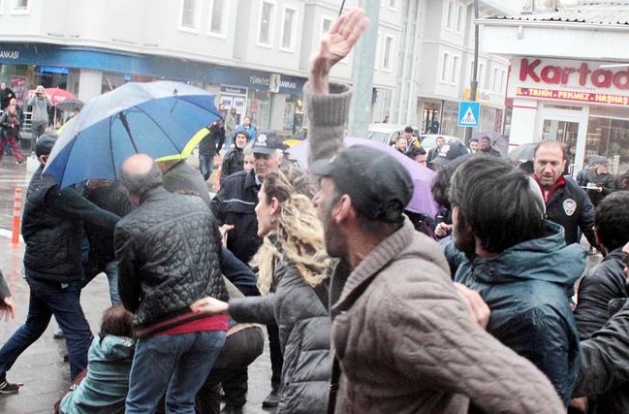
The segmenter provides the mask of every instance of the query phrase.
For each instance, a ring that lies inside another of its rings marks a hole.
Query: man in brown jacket
[[[357,9],[339,18],[322,41],[320,50],[313,60],[309,82],[304,89],[310,120],[309,130],[311,151],[311,171],[320,175],[320,190],[314,200],[324,225],[326,245],[329,254],[341,259],[332,279],[330,296],[333,321],[332,343],[335,354],[335,373],[331,384],[338,387],[333,407],[339,413],[466,413],[469,399],[487,413],[560,413],[566,411],[548,379],[529,362],[502,345],[473,321],[450,279],[448,266],[437,244],[414,230],[411,222],[402,215],[414,189],[408,172],[390,156],[359,145],[342,152],[342,135],[346,123],[351,93],[347,85],[329,85],[328,76],[331,67],[348,54],[367,24],[363,10]]]

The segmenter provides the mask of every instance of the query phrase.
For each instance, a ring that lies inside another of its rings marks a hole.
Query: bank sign
[[[600,62],[531,58],[518,58],[513,61],[511,72],[508,96],[512,98],[524,97],[529,98],[584,102],[595,104],[618,105],[629,106],[629,68],[601,68],[607,62]]]

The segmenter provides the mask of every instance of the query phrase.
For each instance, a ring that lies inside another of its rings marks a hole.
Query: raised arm
[[[304,87],[304,94],[308,119],[308,132],[310,147],[309,162],[320,159],[329,158],[343,148],[343,137],[349,114],[351,91],[348,85],[335,84],[329,85],[329,74],[332,67],[348,55],[367,26],[368,22],[363,9],[355,9],[340,16],[334,23],[329,32],[323,34],[318,50],[312,58],[308,82]]]

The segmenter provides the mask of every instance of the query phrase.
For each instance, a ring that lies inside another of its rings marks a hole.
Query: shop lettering
[[[249,81],[251,85],[256,85],[269,86],[270,80],[269,78],[264,78],[256,76],[250,76]],[[297,89],[297,83],[291,81],[283,80],[279,83],[281,88],[292,89]]]
[[[571,78],[578,77],[578,84],[585,87],[589,83],[593,86],[599,88],[611,88],[612,86],[618,89],[622,89],[629,90],[629,69],[614,72],[614,71],[606,69],[597,69],[592,71],[587,63],[583,63],[578,67],[565,67],[550,65],[540,67],[542,62],[539,58],[532,61],[528,59],[524,58],[521,60],[519,77],[520,81],[525,81],[529,78],[537,83],[567,85]]]
[[[629,106],[629,96],[580,92],[532,88],[516,87],[516,95],[521,96],[554,99],[559,99],[569,101],[590,102],[604,104]]]
[[[0,58],[11,59],[19,59],[19,51],[8,51],[0,50]]]

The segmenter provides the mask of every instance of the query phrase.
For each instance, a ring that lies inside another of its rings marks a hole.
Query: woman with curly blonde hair
[[[264,296],[233,299],[228,303],[207,297],[193,304],[191,309],[214,314],[228,312],[237,322],[277,323],[284,360],[278,413],[327,413],[328,386],[331,365],[329,359],[330,337],[330,321],[327,309],[327,284],[330,267],[330,260],[325,251],[323,229],[311,200],[314,193],[310,177],[297,167],[291,165],[288,169],[268,174],[258,194],[259,201],[256,210],[258,222],[258,236],[264,238],[264,243],[251,263],[259,268],[259,284]]]

